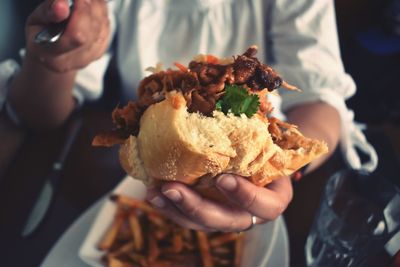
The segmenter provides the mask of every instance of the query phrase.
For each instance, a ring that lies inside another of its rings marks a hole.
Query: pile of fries
[[[170,220],[167,219],[145,202],[121,195],[111,195],[111,200],[115,202],[117,206],[117,210],[115,216],[111,225],[98,244],[98,249],[105,252],[103,260],[107,267],[134,267],[138,266],[145,267],[176,267],[183,266],[187,267],[194,266],[212,267],[225,266],[232,266],[239,267],[241,260],[243,244],[243,234],[233,233],[222,233],[220,232],[208,233],[186,229],[179,226]]]

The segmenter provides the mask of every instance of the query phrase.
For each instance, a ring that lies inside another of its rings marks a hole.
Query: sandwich
[[[117,107],[111,114],[116,127],[110,132],[98,134],[93,141],[94,146],[103,146],[120,145],[119,153],[121,165],[128,174],[150,186],[156,186],[163,182],[174,181],[185,183],[206,197],[218,200],[219,195],[214,185],[215,177],[222,173],[230,173],[242,176],[258,186],[264,186],[283,176],[288,176],[328,151],[326,142],[304,137],[296,126],[279,120],[271,115],[273,108],[268,100],[268,95],[276,93],[276,89],[282,87],[289,90],[299,90],[287,83],[269,66],[260,62],[256,57],[257,47],[252,45],[243,54],[229,58],[220,58],[210,55],[198,55],[187,66],[175,62],[176,69],[162,70],[160,66],[148,70],[154,72],[140,82],[138,90],[138,99],[121,108]]]

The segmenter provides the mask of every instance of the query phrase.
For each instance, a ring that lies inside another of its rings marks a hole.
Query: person
[[[6,112],[11,119],[33,130],[41,131],[61,125],[76,107],[101,96],[103,76],[111,57],[116,57],[125,99],[133,99],[138,82],[146,75],[145,69],[160,62],[170,67],[174,61],[187,62],[196,54],[213,54],[221,57],[240,54],[255,43],[259,48],[258,56],[274,67],[288,82],[301,88],[304,92],[295,94],[283,92],[276,100],[288,121],[299,126],[304,135],[326,141],[331,152],[307,166],[308,172],[316,168],[330,156],[340,142],[346,158],[353,167],[361,167],[354,148],[357,144],[373,155],[373,150],[364,139],[358,127],[354,124],[351,111],[346,108],[345,100],[355,93],[355,85],[350,76],[345,73],[340,55],[335,22],[334,4],[332,0],[190,0],[111,0],[75,0],[72,13],[68,7],[68,0],[45,0],[31,13],[26,25],[26,50],[21,67],[11,61],[3,62],[0,67],[0,85],[4,106],[2,113]],[[182,226],[207,231],[242,231],[258,224],[273,220],[282,214],[292,198],[293,192],[290,177],[283,177],[264,187],[257,187],[242,177],[225,173],[217,178],[217,187],[236,207],[218,204],[202,197],[183,184],[171,182],[164,184],[160,189],[148,188],[147,200]],[[50,24],[63,21],[69,17],[68,25],[61,39],[55,44],[40,45],[34,42],[34,36],[42,29]],[[373,168],[376,162],[372,162],[368,168]]]

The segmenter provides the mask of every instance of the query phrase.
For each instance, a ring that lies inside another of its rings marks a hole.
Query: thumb
[[[49,5],[45,12],[46,12],[45,16],[49,21],[55,23],[63,21],[68,18],[70,14],[70,10],[69,1],[67,0],[51,0]]]
[[[40,4],[32,14],[30,20],[30,24],[40,24],[40,25],[44,24],[57,23],[63,21],[69,17],[70,13],[69,0],[46,0]]]

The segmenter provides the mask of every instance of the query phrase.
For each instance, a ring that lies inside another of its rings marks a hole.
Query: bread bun
[[[185,99],[181,93],[173,91],[166,94],[166,99],[147,108],[140,120],[140,130],[138,136],[130,136],[120,148],[120,160],[123,167],[128,174],[149,184],[157,184],[160,180],[171,181],[177,181],[194,186],[196,190],[209,197],[214,198],[216,191],[211,189],[215,176],[222,173],[233,173],[246,177],[256,185],[263,186],[280,177],[289,175],[317,157],[327,152],[327,145],[323,142],[304,137],[295,127],[290,128],[283,132],[285,145],[279,145],[274,142],[269,131],[269,122],[267,118],[258,115],[248,118],[244,115],[240,117],[215,111],[211,118],[198,113],[188,113]]]

